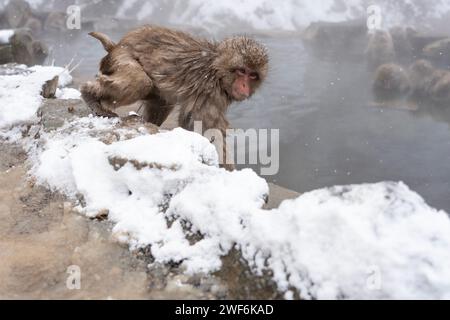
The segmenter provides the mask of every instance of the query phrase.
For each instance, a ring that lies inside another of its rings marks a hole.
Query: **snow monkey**
[[[415,97],[423,99],[430,99],[439,104],[449,105],[450,99],[450,71],[435,68],[428,60],[418,60],[408,69],[413,86]]]
[[[430,62],[426,60],[418,60],[410,66],[408,71],[413,89],[413,93],[416,97],[421,98],[428,98],[430,93],[430,89],[432,85],[436,78],[440,78],[440,76],[436,74],[436,70]]]
[[[114,109],[121,106],[128,105],[140,100],[144,101],[143,120],[159,125],[163,123],[176,105],[180,105],[179,125],[188,130],[193,130],[195,121],[201,121],[203,130],[219,129],[225,141],[225,132],[229,125],[225,115],[230,104],[235,101],[242,101],[252,96],[267,76],[269,59],[266,48],[253,39],[242,36],[229,38],[219,42],[212,42],[194,37],[183,32],[156,26],[147,25],[131,31],[117,44],[111,41],[106,35],[95,32],[89,34],[99,40],[108,53],[100,62],[100,72],[95,81],[84,84],[81,89],[83,99],[98,116],[117,117]],[[234,165],[224,166],[228,169],[233,170]]]
[[[411,90],[411,84],[408,75],[407,71],[400,66],[395,64],[390,63],[381,65],[376,71],[373,86],[373,90],[377,101],[386,101],[400,99],[407,97]]]

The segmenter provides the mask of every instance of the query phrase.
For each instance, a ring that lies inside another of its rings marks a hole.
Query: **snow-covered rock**
[[[268,211],[262,209],[268,189],[266,182],[250,170],[228,172],[217,167],[217,155],[213,146],[204,138],[194,133],[178,129],[153,135],[141,134],[126,138],[126,130],[122,132],[122,138],[110,144],[102,143],[100,131],[109,129],[117,121],[89,117],[69,123],[61,129],[42,135],[43,147],[36,149],[36,161],[32,172],[40,182],[75,198],[81,194],[85,205],[78,209],[90,217],[107,211],[109,219],[115,223],[113,233],[117,240],[128,243],[132,248],[151,246],[151,252],[156,261],[161,263],[176,262],[182,263],[188,273],[218,271],[221,267],[221,258],[236,246],[257,275],[270,268],[279,289],[290,299],[293,288],[304,298],[335,299],[389,299],[450,298],[450,220],[446,213],[429,207],[422,198],[402,183],[384,182],[376,184],[333,187],[305,194],[296,199],[283,202],[279,208]],[[193,234],[202,234],[198,240]]]
[[[67,69],[59,67],[52,67],[36,66],[28,69],[26,73],[14,75],[8,75],[0,76],[0,99],[1,103],[0,114],[0,128],[7,127],[26,121],[31,120],[36,117],[36,113],[42,102],[43,98],[41,95],[42,88],[46,81],[53,79],[55,76],[59,76],[59,86],[64,87],[70,83],[72,79]]]

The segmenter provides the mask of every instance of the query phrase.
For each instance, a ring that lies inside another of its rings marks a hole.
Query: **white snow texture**
[[[429,207],[422,198],[402,183],[384,182],[378,184],[335,187],[304,194],[297,199],[283,202],[279,208],[269,211],[261,209],[269,186],[251,170],[228,172],[217,167],[217,155],[213,146],[204,138],[197,134],[179,129],[154,135],[144,135],[107,145],[90,135],[90,131],[106,130],[115,123],[110,120],[86,118],[70,124],[61,130],[42,137],[47,143],[43,150],[38,150],[38,160],[33,171],[41,183],[72,196],[81,192],[86,202],[86,207],[79,209],[89,216],[108,210],[110,219],[116,224],[113,231],[117,239],[137,248],[151,245],[152,254],[158,262],[180,261],[189,273],[217,271],[221,266],[221,258],[236,244],[257,275],[267,268],[273,270],[273,277],[281,291],[289,293],[290,288],[298,288],[303,298],[334,299],[389,299],[450,298],[450,221],[446,213]],[[189,243],[189,236],[198,232],[203,235],[203,239],[193,244]]]

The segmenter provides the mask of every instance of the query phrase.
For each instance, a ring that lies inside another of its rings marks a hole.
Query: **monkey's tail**
[[[99,40],[102,44],[104,48],[108,53],[112,51],[116,45],[109,37],[102,33],[96,32],[90,32],[89,35]]]

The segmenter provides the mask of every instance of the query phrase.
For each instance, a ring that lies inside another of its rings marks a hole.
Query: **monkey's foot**
[[[93,112],[96,116],[102,117],[113,118],[117,117],[119,116],[115,113],[102,107],[100,103],[98,102],[94,102],[87,105],[89,106],[89,107]]]
[[[137,114],[132,114],[121,118],[121,121],[126,124],[145,124],[147,123],[142,116],[141,116]]]

